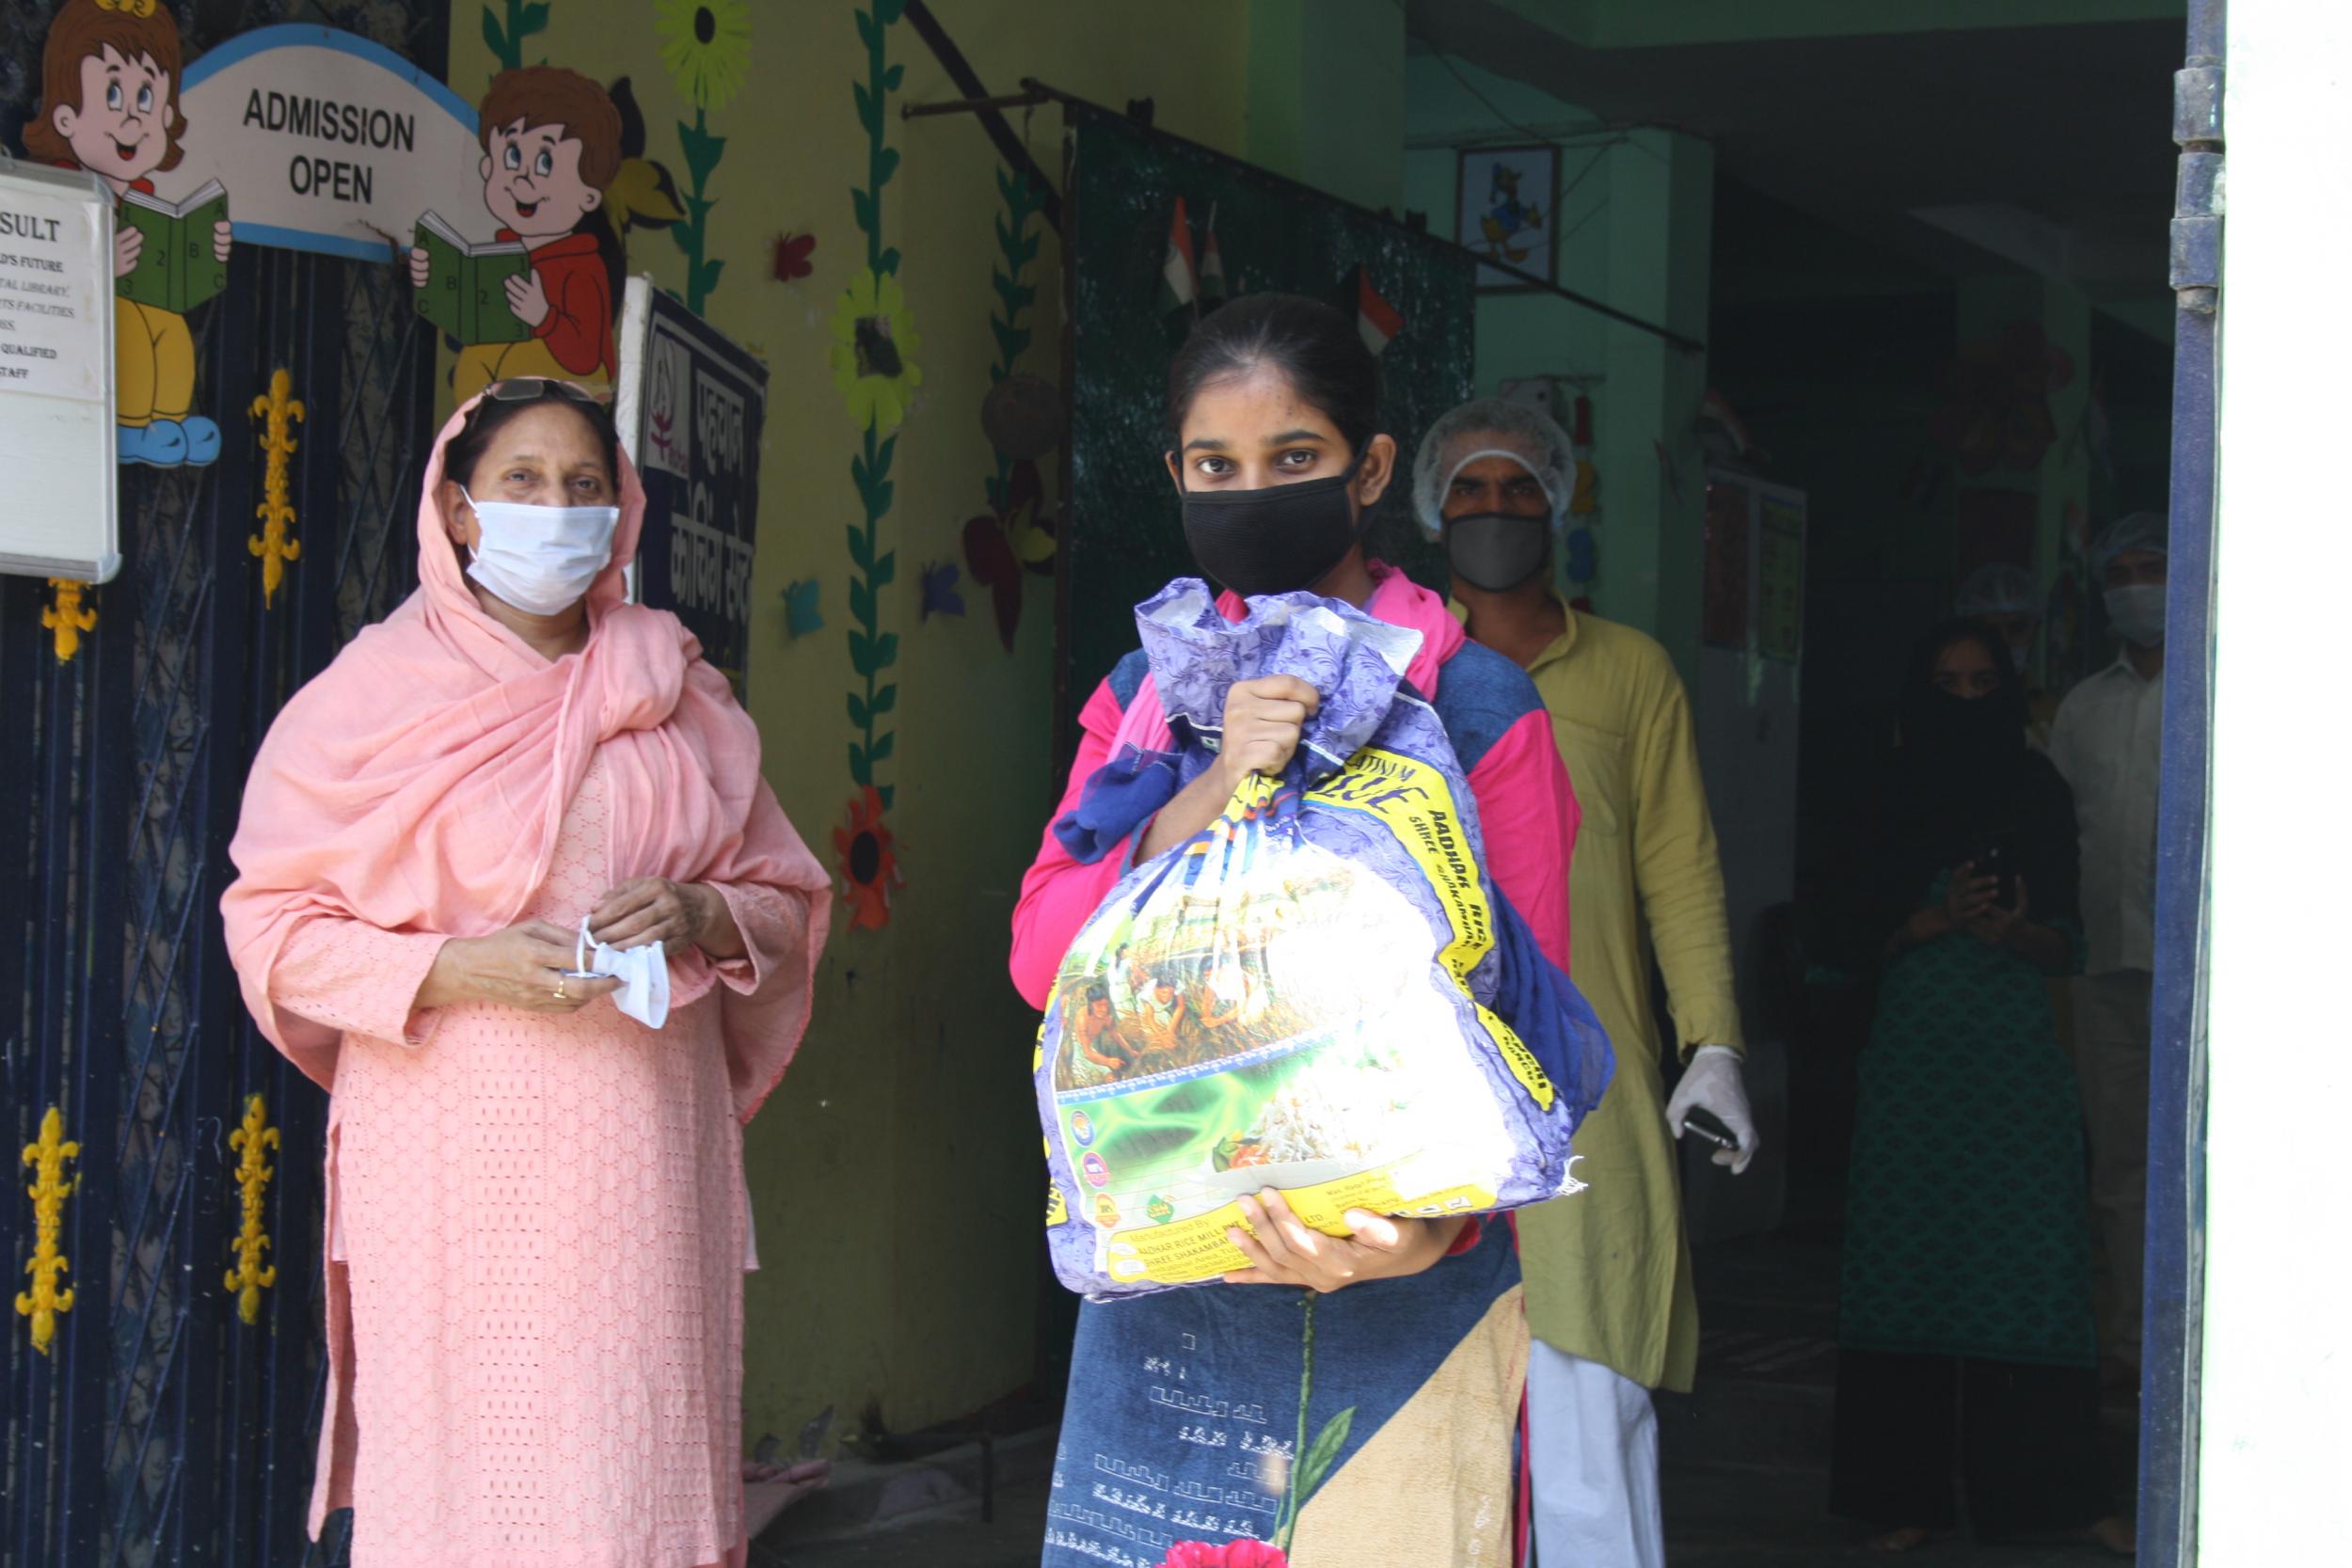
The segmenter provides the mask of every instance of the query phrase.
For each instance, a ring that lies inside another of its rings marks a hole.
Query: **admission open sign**
[[[194,190],[215,178],[229,191],[229,210],[238,241],[378,261],[392,260],[395,239],[404,252],[420,215],[435,210],[468,226],[468,239],[487,239],[496,226],[483,208],[476,109],[453,91],[383,46],[353,34],[312,25],[282,24],[235,35],[189,64],[183,78],[185,160],[170,173],[167,196]]]

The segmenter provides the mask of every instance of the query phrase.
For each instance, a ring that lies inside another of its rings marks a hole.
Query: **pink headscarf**
[[[648,875],[687,881],[763,885],[807,900],[806,945],[752,995],[724,994],[729,1063],[760,1062],[763,1084],[736,1084],[738,1109],[746,1117],[772,1086],[805,1027],[812,974],[826,930],[831,882],[788,822],[760,772],[757,730],[675,615],[625,602],[624,564],[635,557],[646,496],[628,457],[617,457],[621,514],[612,561],[585,594],[591,634],[583,650],[549,663],[479,607],[452,549],[437,499],[445,456],[478,398],[442,427],[426,470],[418,518],[421,586],[389,619],[364,631],[284,707],[256,757],[230,855],[241,875],[222,898],[228,944],[248,1006],[265,1035],[322,1085],[331,1088],[339,1032],[277,1006],[270,979],[292,932],[311,917],[355,919],[386,930],[467,938],[516,924],[545,882],[567,808],[599,750],[610,796],[610,861],[613,882]],[[700,998],[716,981],[710,959],[692,948],[672,958],[674,1006]]]

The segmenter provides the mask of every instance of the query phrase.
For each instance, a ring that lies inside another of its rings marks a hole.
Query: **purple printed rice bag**
[[[1422,1217],[1507,1210],[1571,1192],[1571,1132],[1605,1088],[1613,1059],[1598,1022],[1487,878],[1475,802],[1436,710],[1402,678],[1421,637],[1308,593],[1258,597],[1242,623],[1227,623],[1200,581],[1181,578],[1137,609],[1138,626],[1176,752],[1114,760],[1057,831],[1074,847],[1120,841],[1178,787],[1213,765],[1227,691],[1235,681],[1285,673],[1311,683],[1322,700],[1282,777],[1252,776],[1210,828],[1125,874],[1072,943],[1048,1001],[1034,1076],[1050,1164],[1049,1247],[1063,1283],[1098,1300],[1209,1281],[1248,1261],[1226,1238],[1240,1196],[1276,1187],[1306,1223],[1343,1235],[1347,1209]]]

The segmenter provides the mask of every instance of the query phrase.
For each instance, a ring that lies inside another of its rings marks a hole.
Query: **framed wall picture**
[[[1457,242],[1487,258],[1549,280],[1554,277],[1557,232],[1555,214],[1559,160],[1558,148],[1547,145],[1464,149],[1457,154]],[[1520,291],[1533,285],[1493,266],[1479,267],[1475,286],[1481,292]]]

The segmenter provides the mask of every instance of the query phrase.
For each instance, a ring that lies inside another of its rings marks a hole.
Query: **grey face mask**
[[[2128,585],[2105,589],[2104,602],[2110,626],[2122,641],[2144,649],[2156,646],[2164,641],[2167,585],[2157,583]]]
[[[1445,541],[1452,570],[1465,581],[1485,592],[1502,593],[1520,586],[1543,569],[1549,557],[1549,525],[1546,517],[1484,512],[1450,519],[1445,524]]]

